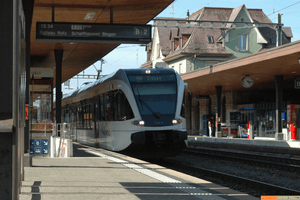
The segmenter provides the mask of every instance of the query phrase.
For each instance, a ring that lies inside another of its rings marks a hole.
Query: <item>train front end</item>
[[[185,114],[184,106],[183,102],[184,98],[184,83],[179,75],[172,69],[144,69],[146,70],[133,71],[127,71],[127,76],[131,86],[138,112],[135,114],[136,120],[132,122],[139,130],[131,135],[131,145],[127,150],[135,153],[143,152],[142,157],[165,157],[178,155],[186,146],[185,141],[187,137]]]

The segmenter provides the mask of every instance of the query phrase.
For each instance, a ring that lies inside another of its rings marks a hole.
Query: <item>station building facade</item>
[[[221,125],[221,136],[242,137],[248,138],[249,123],[252,123],[253,127],[253,137],[262,137],[275,138],[276,128],[276,120],[275,89],[273,90],[265,90],[249,92],[245,91],[235,91],[222,93],[221,98],[221,113],[219,119],[218,119]],[[209,118],[215,125],[217,110],[217,94],[209,95],[206,99],[200,99],[196,96],[192,98],[192,101],[186,100],[187,126],[190,135],[209,136],[207,125]],[[287,124],[291,122],[288,116],[288,105],[298,105],[300,102],[295,98],[286,98],[291,96],[294,90],[285,91],[283,96],[285,96],[282,106],[282,126],[284,135],[283,139],[287,140],[291,138],[291,134],[287,132]],[[300,139],[299,136],[292,136],[292,139]],[[214,124],[212,128],[216,128]],[[212,136],[216,136],[215,132]]]
[[[248,137],[249,133],[249,122],[253,133],[253,138],[265,137],[278,139],[278,132],[283,133],[281,139],[286,140],[299,140],[300,138],[300,102],[299,93],[300,41],[291,43],[243,57],[235,59],[191,72],[182,75],[183,80],[188,83],[188,87],[192,92],[192,97],[186,99],[187,123],[187,128],[191,135],[208,135],[207,122],[208,118],[213,117],[214,123],[220,124],[219,132],[219,136]],[[244,74],[249,74],[252,78],[254,83],[252,87],[247,88],[243,87],[242,82],[243,78],[248,76]],[[217,88],[221,88],[219,95],[219,99],[220,103],[218,105],[218,93]],[[281,130],[278,131],[278,123],[280,123]],[[279,111],[279,115],[275,114]]]

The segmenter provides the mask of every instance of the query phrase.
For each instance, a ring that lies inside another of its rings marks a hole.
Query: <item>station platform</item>
[[[25,167],[25,181],[22,182],[20,200],[39,199],[45,200],[62,199],[67,200],[98,199],[121,200],[119,199],[134,200],[140,199],[143,200],[158,200],[162,199],[167,200],[174,200],[211,199],[215,200],[220,199],[247,199],[251,200],[256,198],[204,180],[137,159],[116,153],[97,148],[87,147],[74,143],[74,157],[70,158],[48,158],[34,157],[32,161],[32,167]]]
[[[195,147],[210,147],[221,148],[234,149],[250,151],[257,151],[273,153],[283,153],[287,154],[300,155],[300,141],[296,140],[286,141],[279,141],[272,138],[262,137],[253,139],[241,138],[231,138],[221,137],[221,138],[201,136],[188,136],[187,146],[192,148]]]

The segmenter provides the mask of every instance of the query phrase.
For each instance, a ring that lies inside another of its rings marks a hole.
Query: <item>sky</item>
[[[188,9],[190,14],[191,14],[199,10],[204,7],[216,7],[235,8],[243,4],[249,9],[262,9],[272,22],[276,24],[276,13],[282,13],[282,22],[285,27],[291,27],[293,35],[292,42],[300,40],[300,0],[175,0],[172,4],[165,8],[157,17],[163,17],[186,18]],[[119,69],[132,68],[139,68],[142,64],[146,62],[147,54],[146,56],[145,46],[130,44],[122,44],[103,58],[105,62],[102,66],[102,74],[104,75],[109,74]],[[84,82],[95,81],[94,79],[86,80],[88,79],[80,79],[78,80],[74,78],[70,80],[70,87],[62,85],[62,89],[63,93],[69,93],[80,87]],[[93,75],[98,74],[95,68],[100,69],[100,61],[95,63],[84,71],[84,74]],[[152,24],[151,20],[148,24]]]

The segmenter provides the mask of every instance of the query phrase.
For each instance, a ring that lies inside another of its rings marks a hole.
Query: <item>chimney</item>
[[[281,14],[279,13],[277,13],[277,21],[276,34],[276,38],[277,36],[276,41],[276,46],[281,46],[282,44],[282,33],[281,18]]]

